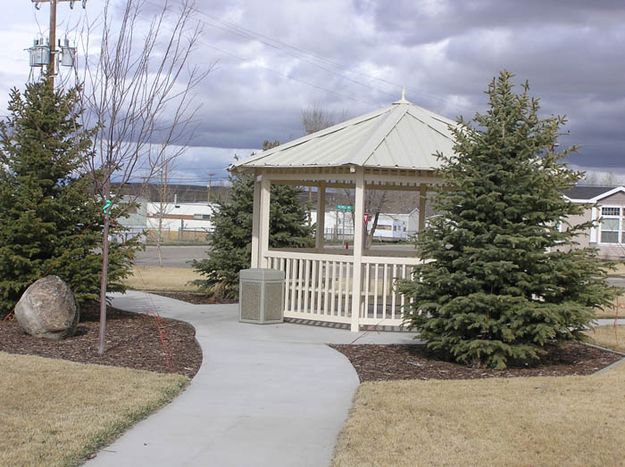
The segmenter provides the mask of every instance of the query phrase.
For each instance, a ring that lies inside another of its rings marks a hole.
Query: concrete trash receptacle
[[[285,275],[283,271],[268,269],[255,268],[240,270],[239,306],[240,310],[240,322],[248,323],[265,324],[278,323],[283,322],[283,308],[284,310],[283,298]]]

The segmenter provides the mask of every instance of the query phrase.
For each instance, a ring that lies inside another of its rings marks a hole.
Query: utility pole
[[[56,28],[57,26],[57,4],[61,2],[69,2],[70,8],[73,9],[74,3],[78,0],[31,0],[31,2],[35,4],[35,8],[39,9],[41,3],[50,3],[49,35],[48,46],[49,50],[47,64],[47,78],[51,87],[54,88],[54,80],[56,72],[57,46]],[[73,56],[75,49],[70,48],[66,40],[65,46],[62,49],[64,55],[68,52],[72,57],[72,65],[67,66],[73,66]],[[31,58],[31,66],[41,66],[42,63],[33,64],[33,60]],[[86,0],[81,1],[83,9],[86,8]],[[32,56],[32,49],[29,49]],[[65,62],[65,57],[63,61]]]
[[[57,0],[50,0],[50,16],[49,35],[50,63],[47,71],[48,77],[48,81],[51,87],[54,88],[55,65],[56,51],[56,34]]]
[[[210,205],[211,199],[211,191],[212,177],[217,174],[210,172],[208,174],[207,194],[207,204]]]

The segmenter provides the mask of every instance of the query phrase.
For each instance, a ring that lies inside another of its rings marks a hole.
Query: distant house
[[[584,235],[580,235],[577,239],[581,247],[592,247],[598,249],[600,257],[606,259],[620,259],[625,258],[625,186],[576,186],[564,194],[566,198],[575,203],[585,203],[593,206],[585,211],[583,215],[575,216],[570,219],[572,225],[590,221],[597,221],[599,222]]]

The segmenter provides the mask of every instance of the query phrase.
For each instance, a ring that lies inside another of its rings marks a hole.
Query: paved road
[[[608,281],[611,285],[619,287],[625,288],[625,276],[613,276],[608,278]]]
[[[209,246],[204,245],[200,246],[161,246],[164,267],[190,267],[190,260],[206,257],[206,252]],[[158,252],[156,246],[147,246],[145,250],[137,253],[135,263],[139,265],[149,266],[152,265],[159,265]],[[385,248],[395,249],[398,251],[414,251],[414,247],[407,245],[391,245]],[[330,248],[338,250],[343,249],[342,245],[329,245]],[[384,245],[374,245],[374,249],[384,248]]]
[[[164,267],[191,267],[190,260],[205,258],[208,246],[203,245],[201,246],[162,246],[161,249]],[[138,252],[136,256],[135,264],[144,266],[159,265],[158,252],[156,246],[147,246],[145,251]]]
[[[190,268],[190,261],[194,259],[201,259],[207,256],[206,252],[209,247],[206,244],[201,246],[162,246],[161,248],[164,266],[175,267],[185,267]],[[158,253],[155,246],[147,246],[145,250],[137,253],[135,263],[139,265],[149,266],[150,265],[159,265]],[[625,288],[625,276],[613,276],[608,279],[609,283],[616,286]],[[413,251],[414,247],[410,245],[395,245],[394,247],[399,251]],[[384,245],[374,245],[374,249],[388,247]],[[336,249],[342,248],[338,245],[332,245]]]
[[[619,319],[596,319],[594,323],[598,326],[611,326],[616,325],[621,326],[625,325],[625,319],[621,318],[617,318]]]
[[[358,343],[405,343],[414,342],[412,333],[353,333],[344,330],[291,324],[267,325],[240,324],[237,320],[238,305],[192,305],[166,298],[138,292],[130,292],[125,296],[115,295],[114,305],[119,308],[138,312],[156,309],[163,316],[185,320],[195,326],[197,339],[203,350],[203,364],[188,389],[170,404],[137,425],[110,446],[102,450],[89,464],[95,466],[224,466],[319,467],[329,465],[338,434],[344,423],[359,381],[356,373],[346,357],[330,348],[324,343],[349,343],[359,338]]]

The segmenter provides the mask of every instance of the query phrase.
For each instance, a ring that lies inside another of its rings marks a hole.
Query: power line
[[[256,64],[256,68],[261,68],[276,74],[286,79],[297,82],[316,89],[336,95],[336,96],[345,98],[368,105],[370,102],[365,101],[353,96],[338,92],[334,90],[303,80],[294,77],[274,68],[262,65]],[[250,62],[251,60],[229,51],[208,43],[205,39],[199,38],[198,41],[204,45],[223,54],[243,62]],[[207,26],[211,26],[204,21],[198,20],[199,23]],[[197,13],[210,18],[210,16],[196,10]],[[159,6],[152,2],[147,2],[147,4],[154,6]]]
[[[256,40],[268,46],[284,52],[296,58],[301,59],[304,57],[308,58],[307,62],[320,67],[325,70],[338,75],[355,83],[376,90],[383,92],[379,89],[349,78],[340,73],[318,64],[319,63],[339,68],[343,68],[343,64],[316,53],[284,42],[261,33],[220,19],[214,16],[201,12],[197,12],[201,15],[217,23],[222,25],[222,27],[214,24],[213,27],[217,27],[223,30],[231,32],[240,36]],[[378,81],[396,88],[401,88],[402,85],[373,75],[362,72],[356,72],[352,70],[344,70],[345,72],[354,74]],[[313,63],[314,60],[318,63]]]
[[[308,86],[333,94],[339,97],[343,97],[358,102],[365,104],[369,104],[369,102],[364,101],[356,97],[345,94],[317,85],[313,83],[296,78],[273,68],[257,64],[255,66],[275,73],[289,80],[295,81]],[[206,46],[238,60],[245,62],[251,61],[247,58],[245,58],[233,53],[210,44],[200,38],[200,42]]]
[[[209,20],[212,24],[202,20],[197,21],[203,25],[219,29],[249,39],[257,41],[267,46],[280,51],[298,60],[308,63],[334,75],[358,85],[390,96],[394,95],[389,92],[373,86],[369,83],[364,83],[345,75],[347,73],[383,83],[399,90],[403,85],[368,73],[349,70],[344,70],[344,64],[303,48],[292,45],[259,32],[237,25],[196,9],[197,14]],[[284,78],[342,97],[358,102],[369,105],[370,101],[366,101],[310,82],[299,79],[267,66],[255,64],[256,67],[270,71]],[[201,43],[214,50],[243,62],[248,62],[252,60],[206,42],[206,40],[200,39]],[[447,103],[447,99],[435,94],[422,91],[418,94],[443,103]],[[339,68],[341,72],[327,67],[328,66]],[[155,5],[152,1],[147,4]]]
[[[395,97],[396,96],[392,93],[351,78],[344,75],[347,73],[365,78],[365,79],[377,81],[392,87],[396,90],[401,89],[404,85],[360,71],[346,70],[344,64],[303,48],[289,44],[261,33],[220,19],[216,17],[200,11],[197,12],[217,24],[208,24],[202,20],[201,23],[207,26],[211,26],[240,36],[246,38],[255,40],[272,48],[283,52],[292,57],[318,67],[326,71],[363,87]],[[438,95],[422,91],[420,90],[419,95],[445,103],[446,99]],[[342,70],[338,71],[326,67],[331,66]]]
[[[285,46],[276,45],[266,40],[260,39],[263,35],[259,33],[249,33],[237,31],[234,27],[227,26],[223,27],[215,24],[209,24],[202,22],[204,25],[216,27],[222,30],[234,33],[240,36],[258,41],[277,50],[281,51],[294,58],[319,68],[340,78],[348,81],[367,89],[381,92],[390,96],[394,96],[394,94],[380,89],[358,80],[346,76],[345,72],[363,76],[367,76],[372,79],[376,79],[368,75],[349,70],[343,71],[337,71],[327,66],[341,67],[342,66],[328,59],[320,59],[313,55],[294,46],[282,43],[276,40],[274,41]],[[389,82],[385,80],[379,80],[398,88],[401,86]],[[210,16],[200,12],[201,15],[208,17],[214,21],[220,21]]]

